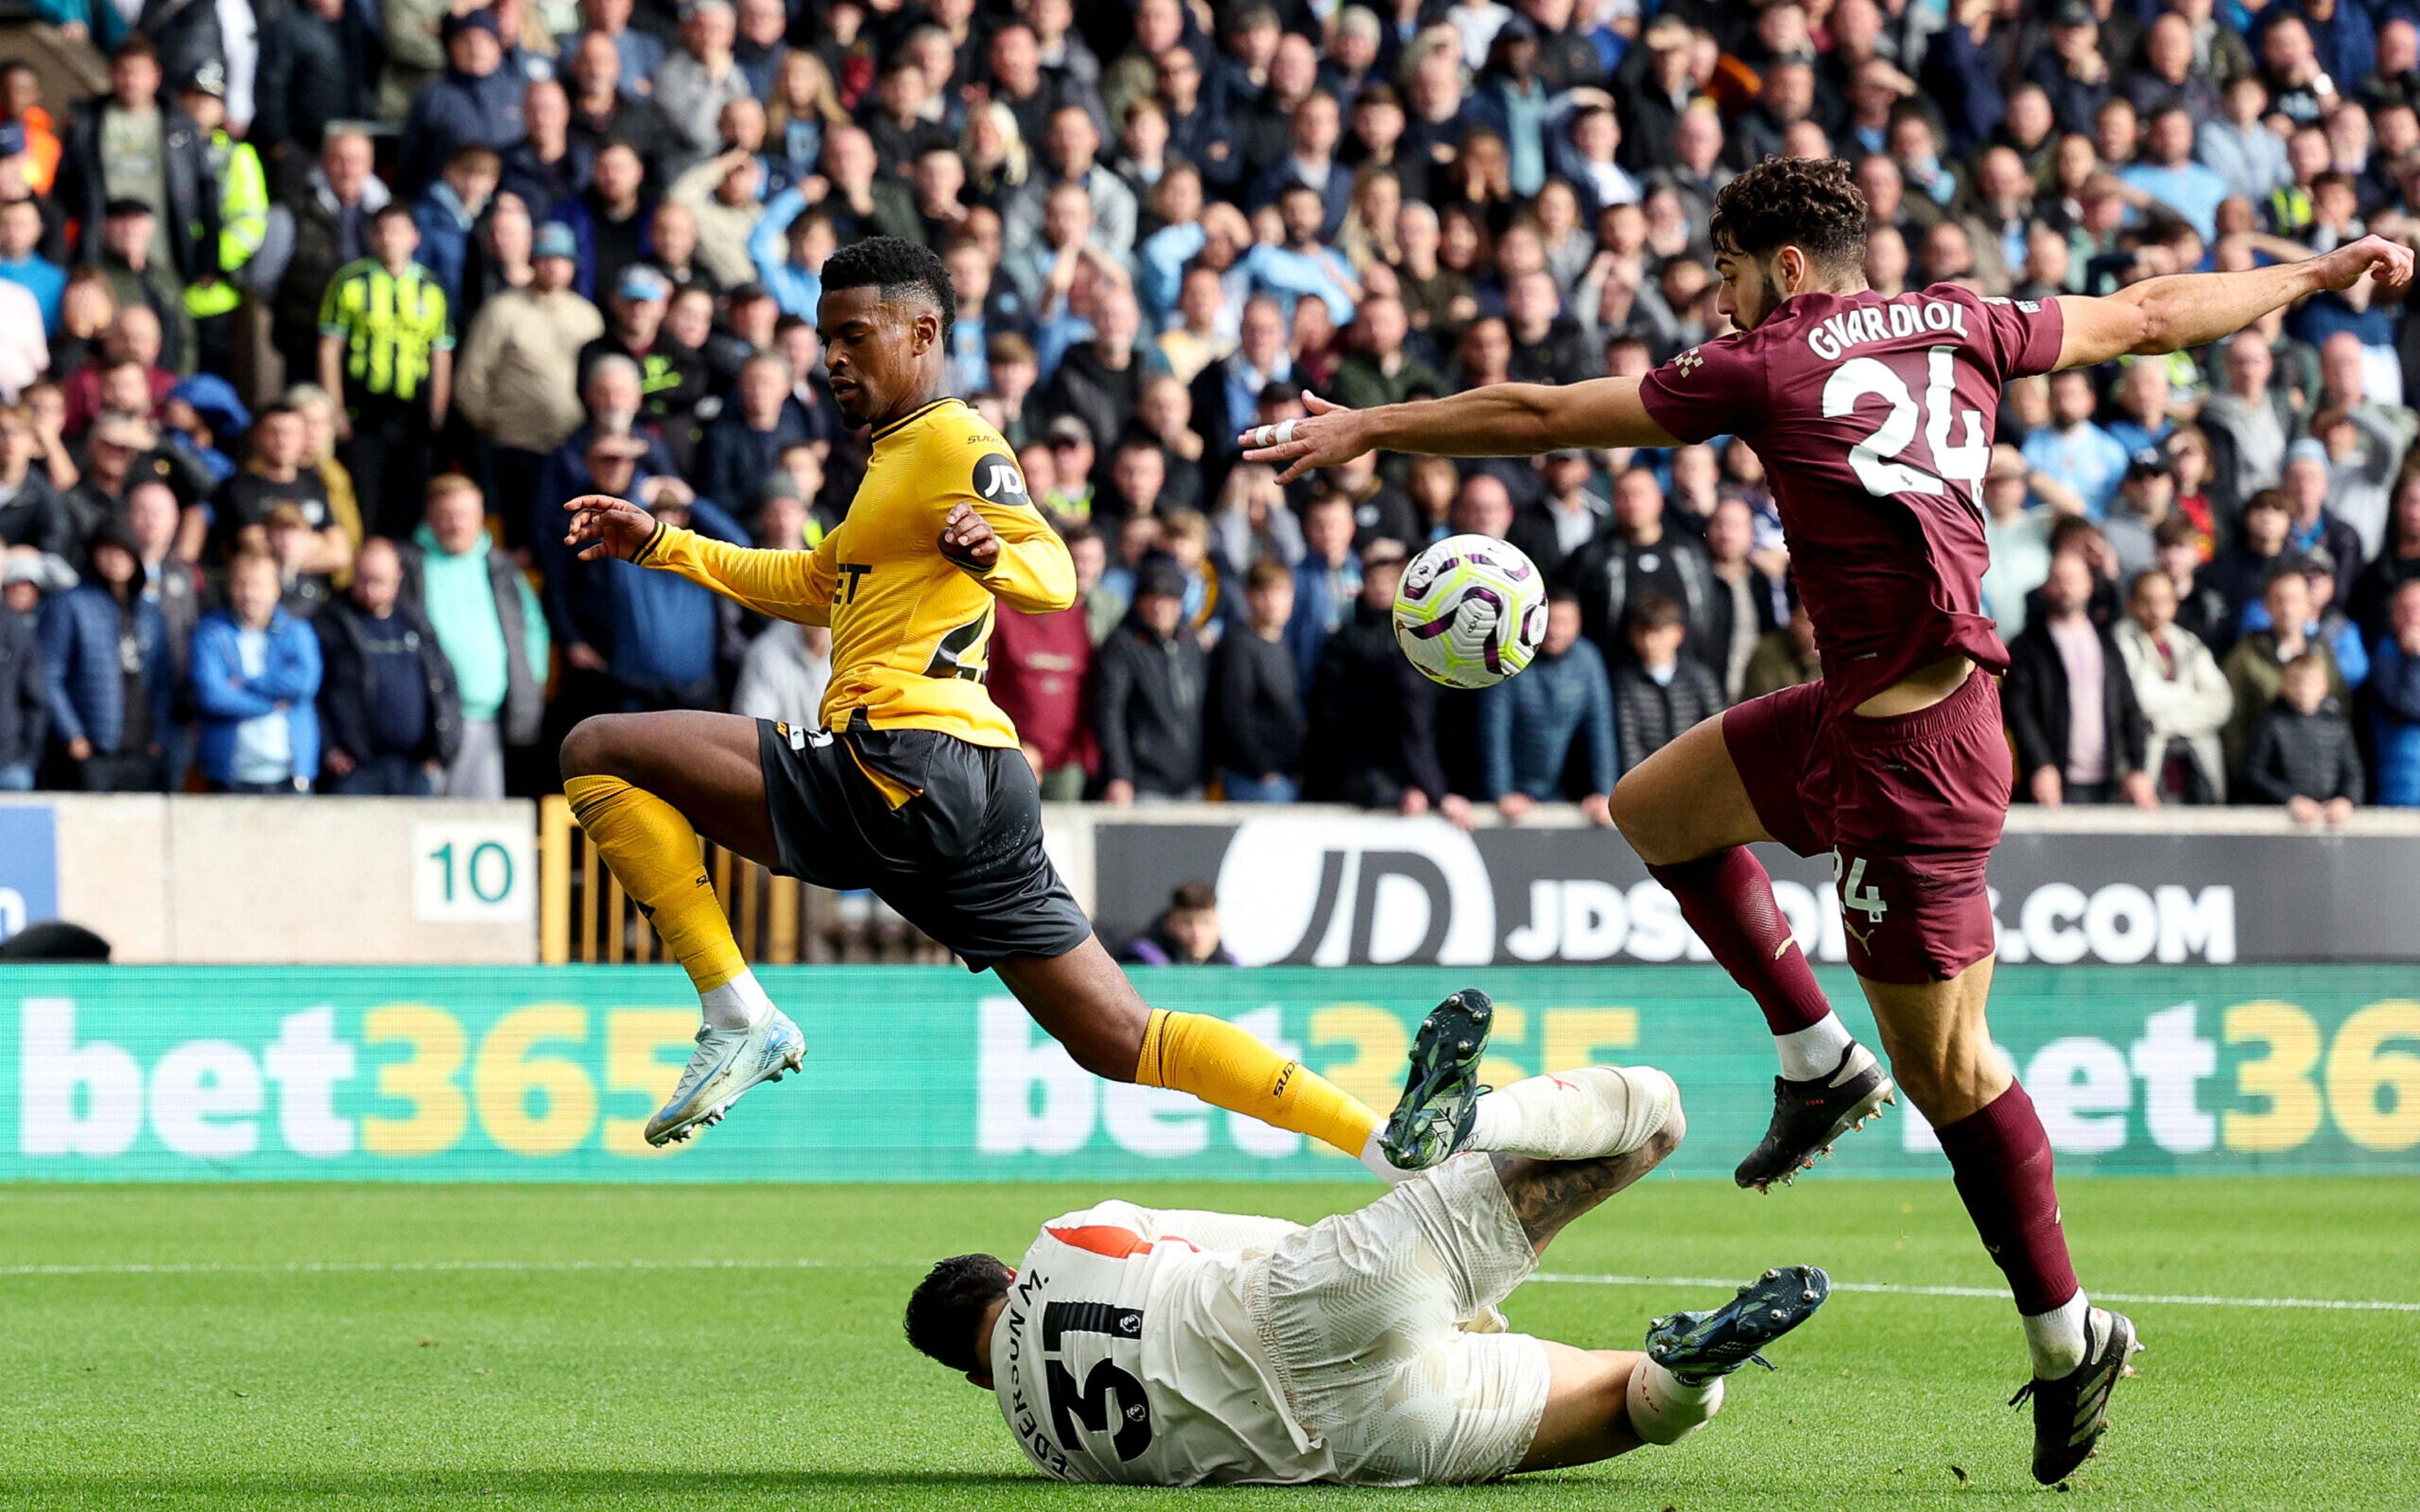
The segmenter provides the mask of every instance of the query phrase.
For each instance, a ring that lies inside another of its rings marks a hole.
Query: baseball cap
[[[1539,39],[1536,28],[1527,18],[1515,16],[1500,24],[1495,39],[1506,42],[1535,41]]]
[[[2098,24],[2098,18],[2092,6],[2086,0],[2065,0],[2052,10],[2050,24],[2055,27],[2073,27]]]
[[[503,41],[501,23],[492,9],[482,8],[466,14],[449,17],[444,27],[444,39],[448,41],[468,30],[481,30]]]
[[[656,270],[642,264],[633,264],[625,270],[618,285],[618,296],[624,300],[643,301],[667,299],[670,291],[669,281]]]
[[[533,257],[538,259],[557,257],[577,261],[579,255],[577,239],[571,228],[562,223],[550,221],[539,228],[534,239]]]
[[[10,555],[0,568],[0,587],[21,582],[31,582],[47,590],[49,586],[49,576],[39,556],[28,555]]]
[[[2173,472],[2173,463],[2165,453],[2154,447],[2146,447],[2133,452],[2125,476],[2133,477],[2155,474],[2167,474]]]
[[[1067,444],[1094,445],[1091,432],[1081,420],[1072,415],[1063,415],[1050,422],[1045,432],[1046,439],[1051,445]]]
[[[202,94],[224,100],[227,95],[227,83],[224,65],[216,61],[209,61],[200,66],[183,86],[186,92]]]
[[[156,213],[152,207],[144,201],[128,197],[117,197],[107,200],[104,207],[104,218],[114,219],[140,215],[151,215]]]
[[[2317,439],[2305,437],[2291,443],[2287,449],[2285,458],[2286,465],[2290,466],[2297,462],[2307,461],[2325,467],[2331,465],[2325,444]]]

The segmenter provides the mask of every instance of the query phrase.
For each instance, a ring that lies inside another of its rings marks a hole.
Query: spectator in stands
[[[2294,657],[2282,668],[2278,695],[2255,719],[2244,771],[2244,796],[2285,805],[2297,823],[2342,825],[2364,797],[2364,776],[2352,731],[2339,702],[2329,693],[2333,666],[2315,648]]]
[[[263,18],[254,91],[256,112],[247,140],[266,157],[287,147],[303,154],[318,154],[331,123],[367,118],[373,102],[369,61],[374,46],[365,17],[340,0],[305,0]]]
[[[390,203],[372,219],[371,255],[344,266],[328,287],[319,319],[318,375],[321,387],[343,395],[351,429],[342,457],[355,483],[365,521],[381,533],[399,534],[406,527],[398,515],[419,495],[433,443],[450,407],[455,337],[445,297],[427,270],[413,260],[419,236],[409,209]]]
[[[49,723],[49,697],[35,618],[50,571],[38,554],[10,552],[0,558],[0,792],[24,792],[35,788]]]
[[[1168,905],[1148,933],[1132,941],[1120,952],[1119,960],[1131,964],[1162,965],[1238,964],[1236,957],[1223,946],[1215,888],[1204,881],[1188,881],[1176,887]]]
[[[808,439],[806,416],[791,393],[792,373],[784,358],[766,352],[750,358],[742,368],[730,402],[718,419],[706,428],[696,468],[701,491],[710,500],[745,501],[753,498],[764,480],[777,469],[781,449],[795,441]]]
[[[453,669],[433,628],[416,608],[402,598],[402,561],[395,544],[381,537],[365,543],[349,594],[327,606],[314,620],[323,671],[318,703],[323,742],[321,791],[339,795],[424,796],[436,791],[448,764],[458,754],[461,733],[461,702]]]
[[[251,431],[253,457],[248,468],[226,480],[213,495],[211,529],[221,560],[240,550],[266,550],[265,526],[271,512],[282,503],[295,507],[312,532],[303,569],[324,575],[342,573],[353,561],[353,543],[334,516],[322,476],[307,464],[309,434],[304,417],[291,406],[273,404],[262,409]]]
[[[2164,803],[2211,804],[2226,801],[2226,770],[2221,735],[2232,713],[2232,695],[2226,677],[2204,642],[2177,623],[2178,597],[2174,583],[2164,570],[2139,572],[2131,579],[2128,617],[2115,627],[2114,637],[2149,734],[2143,764]]]
[[[1551,579],[1566,561],[1590,544],[1613,523],[1612,504],[1593,489],[1594,469],[1589,454],[1579,449],[1550,453],[1538,462],[1544,484],[1542,499],[1519,508],[1506,539],[1520,549]]]
[[[462,415],[490,441],[490,464],[499,497],[512,501],[533,497],[546,455],[579,427],[583,417],[578,396],[581,355],[606,333],[602,316],[572,287],[578,271],[578,248],[569,227],[551,223],[538,229],[534,245],[534,279],[528,287],[500,292],[482,307],[463,344],[456,363],[456,392]]]
[[[1625,773],[1693,726],[1725,707],[1721,687],[1714,671],[1697,657],[1682,655],[1688,634],[1680,604],[1661,591],[1647,590],[1629,601],[1624,613],[1627,656],[1614,668],[1612,682],[1617,749]]]
[[[1289,803],[1297,798],[1306,729],[1295,659],[1284,641],[1296,599],[1294,572],[1278,560],[1262,556],[1240,577],[1246,611],[1242,621],[1221,637],[1209,660],[1208,756],[1230,802]]]
[[[2337,600],[2349,599],[2360,562],[2365,560],[2358,532],[2327,508],[2335,464],[2324,442],[2314,435],[2289,445],[2282,488],[2291,512],[2285,549],[2306,557],[2323,551],[2337,576]]]
[[[1578,593],[1588,634],[1613,665],[1621,665],[1635,653],[1627,609],[1647,593],[1660,594],[1680,609],[1686,649],[1713,670],[1722,653],[1711,644],[1715,593],[1712,568],[1701,544],[1673,532],[1667,525],[1665,496],[1652,471],[1635,465],[1615,480],[1612,527],[1565,561],[1560,575]],[[1647,754],[1624,741],[1624,757],[1635,764]]]
[[[1787,594],[1780,580],[1767,576],[1755,561],[1755,518],[1752,507],[1744,500],[1727,497],[1715,504],[1705,524],[1705,541],[1712,579],[1713,609],[1704,656],[1723,687],[1727,702],[1735,702],[1748,664],[1761,637],[1778,626],[1787,617]]]
[[[1812,624],[1806,609],[1793,596],[1789,617],[1782,627],[1762,637],[1743,676],[1741,697],[1745,701],[1815,680],[1822,672]]]
[[[501,178],[501,161],[495,149],[473,143],[457,148],[445,164],[442,173],[422,194],[413,217],[421,238],[417,259],[433,272],[451,305],[458,311],[463,305],[463,275],[474,227],[495,193]]]
[[[1305,746],[1305,797],[1418,815],[1435,811],[1459,827],[1469,827],[1472,810],[1466,796],[1449,792],[1437,748],[1436,717],[1438,688],[1412,668],[1394,640],[1391,606],[1408,555],[1399,543],[1378,541],[1361,555],[1359,594],[1347,620],[1327,637],[1311,683],[1309,737]]]
[[[138,32],[118,44],[109,66],[110,93],[75,113],[64,140],[55,190],[58,206],[82,227],[83,259],[97,262],[108,205],[125,202],[140,205],[150,218],[147,251],[151,261],[175,274],[180,285],[217,271],[221,208],[203,157],[209,139],[186,112],[161,97],[163,69],[150,39]]]
[[[453,671],[461,705],[461,740],[443,775],[442,796],[495,799],[504,795],[505,752],[536,741],[544,716],[543,698],[550,659],[550,632],[536,598],[509,555],[495,548],[485,523],[483,500],[474,483],[457,473],[434,478],[427,487],[426,519],[402,550],[403,601],[416,609],[430,625]]]
[[[2041,594],[2041,616],[2012,642],[2005,695],[2008,721],[2015,742],[2022,794],[2043,807],[2126,802],[2147,809],[2159,806],[2153,778],[2143,766],[2149,731],[2113,631],[2095,624],[2088,610],[2095,587],[2093,568],[2082,554],[2069,550],[2055,557]]]
[[[2206,577],[2226,601],[2226,614],[2211,643],[2213,651],[2221,655],[2233,644],[2247,608],[2259,601],[2269,579],[2286,561],[2293,510],[2282,490],[2263,489],[2247,499],[2239,523],[2238,538],[2213,561]]]
[[[264,795],[308,793],[318,772],[319,727],[316,702],[323,676],[318,642],[309,625],[287,614],[279,604],[281,582],[276,562],[265,553],[246,550],[236,555],[227,571],[227,608],[202,620],[194,645],[192,692],[199,713],[197,759],[204,777],[213,792]]]
[[[2285,665],[2308,652],[2318,655],[2329,673],[2329,694],[2340,702],[2349,696],[2349,688],[2327,643],[2308,633],[2313,621],[2308,581],[2299,562],[2284,561],[2273,568],[2263,588],[2259,605],[2269,619],[2268,626],[2242,634],[2222,663],[2233,695],[2233,714],[2224,736],[2230,773],[2242,773],[2255,720],[2278,698]]]
[[[1477,700],[1483,791],[1508,822],[1518,822],[1539,802],[1568,798],[1564,773],[1575,765],[1585,774],[1577,799],[1584,816],[1600,826],[1611,824],[1607,801],[1621,766],[1617,753],[1612,688],[1601,652],[1581,637],[1581,612],[1576,594],[1563,586],[1550,592],[1546,631],[1535,658],[1522,675],[1483,691]]]
[[[2407,579],[2396,588],[2391,598],[2388,630],[2377,643],[2369,686],[2373,707],[2373,743],[2376,768],[2375,803],[2400,808],[2420,807],[2420,580]]]
[[[0,409],[0,552],[22,548],[65,561],[75,552],[69,507],[44,472],[34,465],[40,441],[30,409],[13,406]]]
[[[1326,640],[1351,618],[1354,605],[1361,592],[1361,560],[1355,555],[1353,508],[1342,496],[1332,492],[1316,496],[1305,510],[1302,528],[1306,554],[1295,571],[1294,609],[1285,637],[1295,662],[1298,686],[1311,688]]]
[[[2028,467],[2073,491],[2095,519],[2102,514],[2117,490],[2130,459],[2126,447],[2091,419],[2096,407],[2090,374],[2078,368],[2054,374],[2050,380],[2052,424],[2026,436],[2021,451]]]
[[[2420,579],[2420,470],[2412,470],[2399,479],[2395,489],[2384,548],[2359,579],[2348,610],[2365,634],[2374,640],[2389,634],[2392,603],[2402,583]]]
[[[338,270],[372,253],[371,219],[390,202],[390,192],[374,172],[374,151],[368,136],[359,130],[339,128],[327,132],[316,164],[272,206],[263,251],[246,266],[245,276],[254,292],[271,301],[271,341],[290,378],[317,376],[320,306],[331,281]]]
[[[458,148],[474,145],[501,152],[525,136],[522,114],[524,79],[504,67],[505,44],[495,9],[481,9],[449,15],[443,23],[444,72],[417,90],[404,121],[398,162],[399,189],[416,194],[436,178]]]
[[[92,575],[45,605],[38,628],[48,690],[51,729],[66,761],[57,784],[88,792],[165,792],[175,775],[164,770],[164,738],[171,723],[174,666],[162,612],[141,594],[138,548],[123,524],[104,524],[85,544]]]
[[[1204,716],[1206,701],[1206,657],[1186,624],[1184,571],[1167,557],[1154,557],[1140,567],[1129,617],[1097,650],[1093,671],[1094,722],[1100,751],[1104,800],[1113,804],[1191,800],[1200,796],[1204,774]]]
[[[1081,798],[1097,757],[1085,697],[1095,651],[1086,594],[1097,581],[1105,559],[1099,535],[1088,525],[1069,532],[1069,548],[1078,568],[1078,602],[1056,612],[1029,614],[1003,604],[998,606],[985,681],[993,699],[1015,724],[1046,801],[1072,801]]]

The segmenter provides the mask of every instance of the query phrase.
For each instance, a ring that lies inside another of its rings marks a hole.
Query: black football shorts
[[[922,932],[952,949],[978,973],[1011,956],[1055,957],[1073,949],[1093,933],[1089,921],[1054,869],[1043,848],[1039,791],[1020,750],[979,746],[949,734],[915,729],[873,730],[859,710],[839,734],[759,719],[760,756],[781,872],[834,890],[871,889]],[[896,809],[869,773],[876,773],[911,796]]]

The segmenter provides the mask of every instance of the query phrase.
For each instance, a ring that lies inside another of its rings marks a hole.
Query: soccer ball
[[[1546,589],[1542,576],[1523,551],[1502,541],[1481,534],[1460,534],[1436,543],[1411,560],[1398,586],[1392,622],[1398,642],[1412,664],[1434,682],[1459,688],[1483,688],[1514,675],[1528,664],[1544,636],[1547,620]]]

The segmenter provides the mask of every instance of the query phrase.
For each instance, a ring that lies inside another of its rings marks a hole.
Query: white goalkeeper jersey
[[[991,1339],[996,1396],[1009,1427],[1035,1465],[1049,1476],[1071,1481],[1172,1485],[1245,1481],[1290,1483],[1320,1480],[1334,1472],[1326,1448],[1293,1417],[1248,1306],[1246,1285],[1251,1263],[1300,1227],[1281,1220],[1188,1211],[1156,1211],[1114,1200],[1050,1222],[1025,1256]]]

